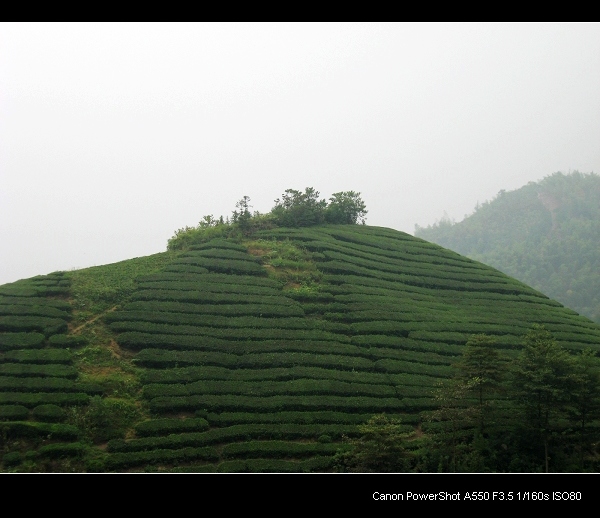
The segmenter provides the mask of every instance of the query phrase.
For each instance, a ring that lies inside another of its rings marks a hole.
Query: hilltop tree
[[[361,198],[359,193],[351,191],[334,193],[330,199],[325,214],[325,218],[328,223],[343,224],[356,224],[359,222],[365,225],[365,217],[367,213],[366,206]]]
[[[233,211],[232,215],[232,219],[233,223],[237,223],[244,234],[248,230],[252,216],[250,209],[251,207],[249,203],[251,197],[245,196],[236,203],[236,209],[239,209]]]
[[[275,199],[275,205],[271,212],[275,219],[275,223],[280,226],[289,227],[300,227],[311,226],[323,223],[325,219],[325,211],[327,204],[325,200],[319,200],[320,193],[311,187],[306,187],[304,193],[291,189],[287,189],[280,199]]]

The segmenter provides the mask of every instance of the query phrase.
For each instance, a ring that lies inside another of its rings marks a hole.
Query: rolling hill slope
[[[282,228],[260,231],[245,240],[217,239],[182,250],[74,272],[59,273],[0,286],[0,427],[3,431],[2,470],[181,471],[230,472],[247,471],[304,472],[335,470],[334,455],[350,447],[345,437],[358,437],[360,424],[380,413],[401,418],[404,431],[422,430],[423,413],[438,408],[434,388],[453,375],[453,366],[472,334],[492,335],[507,361],[520,351],[524,336],[533,324],[543,324],[564,348],[574,352],[589,348],[600,351],[600,326],[499,271],[422,240],[394,230],[362,225],[328,225],[299,229]]]

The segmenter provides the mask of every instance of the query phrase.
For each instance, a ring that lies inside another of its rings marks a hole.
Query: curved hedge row
[[[11,316],[38,316],[54,318],[58,318],[66,320],[70,320],[71,316],[68,312],[51,306],[39,305],[13,304],[2,304],[0,300],[0,315]]]
[[[151,334],[165,334],[199,336],[208,336],[228,340],[312,340],[342,342],[348,342],[349,338],[341,334],[317,329],[253,328],[237,328],[225,327],[221,328],[185,325],[166,324],[136,321],[119,321],[108,324],[114,332],[139,332]]]
[[[248,441],[240,443],[232,443],[225,445],[222,451],[222,458],[295,458],[312,457],[318,455],[335,455],[340,448],[339,444],[305,443],[297,443],[286,441]]]
[[[209,424],[207,420],[203,418],[171,419],[152,419],[138,423],[135,427],[136,434],[141,437],[150,437],[176,433],[189,432],[201,432],[205,431],[209,428]]]
[[[157,290],[195,291],[201,288],[204,291],[212,293],[225,293],[238,294],[240,290],[239,286],[235,284],[192,281],[164,280],[148,281],[138,283],[138,288],[144,290],[146,289]],[[271,286],[245,285],[243,292],[244,294],[259,295],[280,295]]]
[[[148,437],[128,440],[116,439],[108,442],[107,450],[111,453],[128,453],[161,449],[181,449],[187,447],[196,447],[219,444],[228,442],[244,440],[248,438],[259,439],[280,439],[285,438],[290,440],[307,439],[316,439],[323,435],[328,435],[333,438],[340,438],[344,435],[356,435],[358,430],[355,424],[293,424],[289,423],[283,424],[241,424],[223,428],[215,428],[204,432],[171,434],[161,437]]]
[[[37,364],[69,364],[72,360],[72,355],[69,350],[61,349],[55,349],[48,348],[44,349],[15,350],[4,353],[4,361],[11,362]]]
[[[341,381],[352,383],[383,384],[391,384],[395,386],[403,386],[412,385],[432,388],[440,379],[429,375],[417,375],[409,373],[392,374],[379,372],[351,370],[340,370],[336,368],[308,367],[300,366],[273,368],[251,369],[232,369],[221,366],[201,366],[170,368],[153,370],[148,370],[142,373],[141,378],[144,384],[161,383],[189,383],[204,380],[219,380],[262,381],[270,380],[279,381],[288,381],[300,378]]]
[[[215,328],[242,328],[255,331],[266,329],[270,331],[277,329],[293,331],[298,330],[306,330],[313,331],[322,330],[334,333],[343,333],[348,334],[352,328],[343,323],[323,321],[312,321],[304,318],[294,317],[272,317],[248,315],[244,316],[231,316],[194,314],[163,311],[159,312],[153,311],[124,310],[107,314],[104,318],[106,323],[128,322],[176,325],[178,329],[191,328],[199,328],[210,329],[210,334],[219,333]],[[185,334],[198,334],[193,331]]]
[[[345,395],[379,397],[396,397],[396,391],[393,386],[380,384],[352,383],[334,380],[299,379],[281,382],[269,381],[244,382],[240,381],[201,381],[185,384],[149,384],[144,386],[144,396],[149,399],[165,396],[183,396],[209,394],[215,395],[226,394],[247,394],[256,397],[274,396],[279,394],[296,395],[324,395],[328,396],[335,395],[341,396]],[[0,390],[2,385],[0,379]]]
[[[78,375],[78,371],[72,365],[56,364],[32,364],[10,363],[0,363],[0,375],[8,376],[37,377],[62,377],[71,379],[75,379]]]
[[[20,332],[37,331],[42,333],[47,336],[64,332],[67,330],[67,323],[62,319],[50,317],[32,316],[10,316],[0,315],[0,332],[8,331],[9,332]]]
[[[222,273],[249,275],[266,276],[266,271],[261,265],[254,261],[250,260],[244,260],[222,259],[198,256],[196,257],[186,257],[179,260],[176,264],[188,264],[205,268],[211,272]]]
[[[189,447],[176,450],[170,449],[163,450],[157,449],[150,451],[144,451],[128,453],[113,453],[105,459],[101,465],[103,470],[112,471],[143,465],[164,464],[168,464],[179,465],[180,463],[189,462],[200,460],[211,461],[218,461],[219,457],[217,451],[213,448],[208,447],[194,448]]]
[[[52,392],[78,392],[81,390],[75,381],[64,378],[45,378],[35,377],[31,378],[15,377],[0,376],[0,391],[7,392],[35,392],[39,391]]]
[[[322,341],[292,340],[263,340],[259,341],[243,340],[234,341],[228,340],[223,340],[209,336],[171,335],[150,334],[137,332],[124,332],[120,338],[122,347],[138,350],[151,348],[174,351],[190,351],[219,352],[226,350],[228,354],[236,355],[255,354],[269,352],[279,353],[300,352],[314,352],[319,353],[325,350],[333,354],[345,354],[353,356],[370,356],[364,350],[356,346],[344,343]]]
[[[202,291],[186,291],[180,292],[176,290],[160,290],[147,289],[136,291],[131,297],[132,300],[137,300],[187,302],[205,304],[260,304],[279,305],[296,306],[297,302],[289,298],[278,294],[268,295],[260,295],[233,293],[217,293]]]
[[[169,413],[183,411],[194,411],[198,409],[203,409],[214,412],[256,412],[260,413],[282,411],[311,411],[326,410],[363,413],[370,412],[376,413],[401,412],[408,408],[408,403],[396,398],[357,396],[330,396],[326,397],[311,395],[292,396],[284,395],[255,397],[237,394],[231,395],[220,395],[207,394],[190,396],[156,397],[149,401],[149,407],[153,412],[162,413]]]
[[[125,305],[123,309],[126,311],[150,311],[156,313],[160,311],[175,313],[177,312],[189,314],[233,316],[292,317],[296,316],[299,317],[304,316],[304,312],[300,305],[292,306],[283,306],[279,304],[221,304],[217,305],[184,303],[163,301],[136,301]]]
[[[40,348],[44,346],[45,337],[43,334],[34,332],[28,333],[26,332],[12,333],[0,333],[0,352],[16,349],[36,348]]]
[[[8,392],[2,392],[0,395],[0,405],[20,405],[31,408],[44,404],[53,404],[61,406],[82,405],[86,405],[89,401],[90,395],[83,393],[40,392],[32,393]]]
[[[154,349],[144,349],[138,353],[134,361],[140,366],[154,368],[160,368],[190,365],[210,365],[241,369],[261,369],[278,367],[309,366],[343,370],[351,370],[374,371],[376,367],[371,360],[360,357],[350,357],[332,354],[320,354],[295,352],[277,353],[265,353],[249,354],[240,356],[227,353],[215,352],[177,351]]]

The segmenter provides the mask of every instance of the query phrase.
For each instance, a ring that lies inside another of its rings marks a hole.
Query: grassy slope
[[[64,417],[58,420],[67,439],[31,437],[14,423],[41,421],[33,403],[18,415],[17,405],[0,403],[0,419],[4,410],[3,470],[57,470],[306,471],[331,469],[331,459],[345,435],[355,435],[357,425],[376,412],[400,415],[408,429],[419,425],[421,412],[435,407],[431,388],[450,373],[450,366],[471,334],[484,332],[495,335],[509,358],[519,348],[522,336],[533,323],[544,323],[565,347],[579,349],[590,346],[600,349],[600,327],[500,272],[403,233],[384,228],[360,226],[329,226],[299,230],[285,229],[266,231],[241,245],[217,240],[185,253],[165,253],[64,274],[53,282],[71,283],[65,293],[45,293],[48,306],[57,298],[68,299],[71,309],[63,334],[76,336],[85,343],[70,344],[68,361],[79,373],[74,382],[89,399],[78,405],[63,404]],[[0,309],[22,307],[28,295],[33,302],[37,279],[0,287]],[[0,368],[16,363],[0,349]],[[52,349],[49,337],[42,337],[36,348]],[[17,331],[6,326],[0,329],[0,338]],[[56,444],[77,446],[47,453]]]

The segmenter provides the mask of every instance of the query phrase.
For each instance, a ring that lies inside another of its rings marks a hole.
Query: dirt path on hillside
[[[84,327],[93,323],[105,315],[116,310],[118,306],[115,306],[87,321],[75,328],[70,331],[70,334],[79,334]]]

